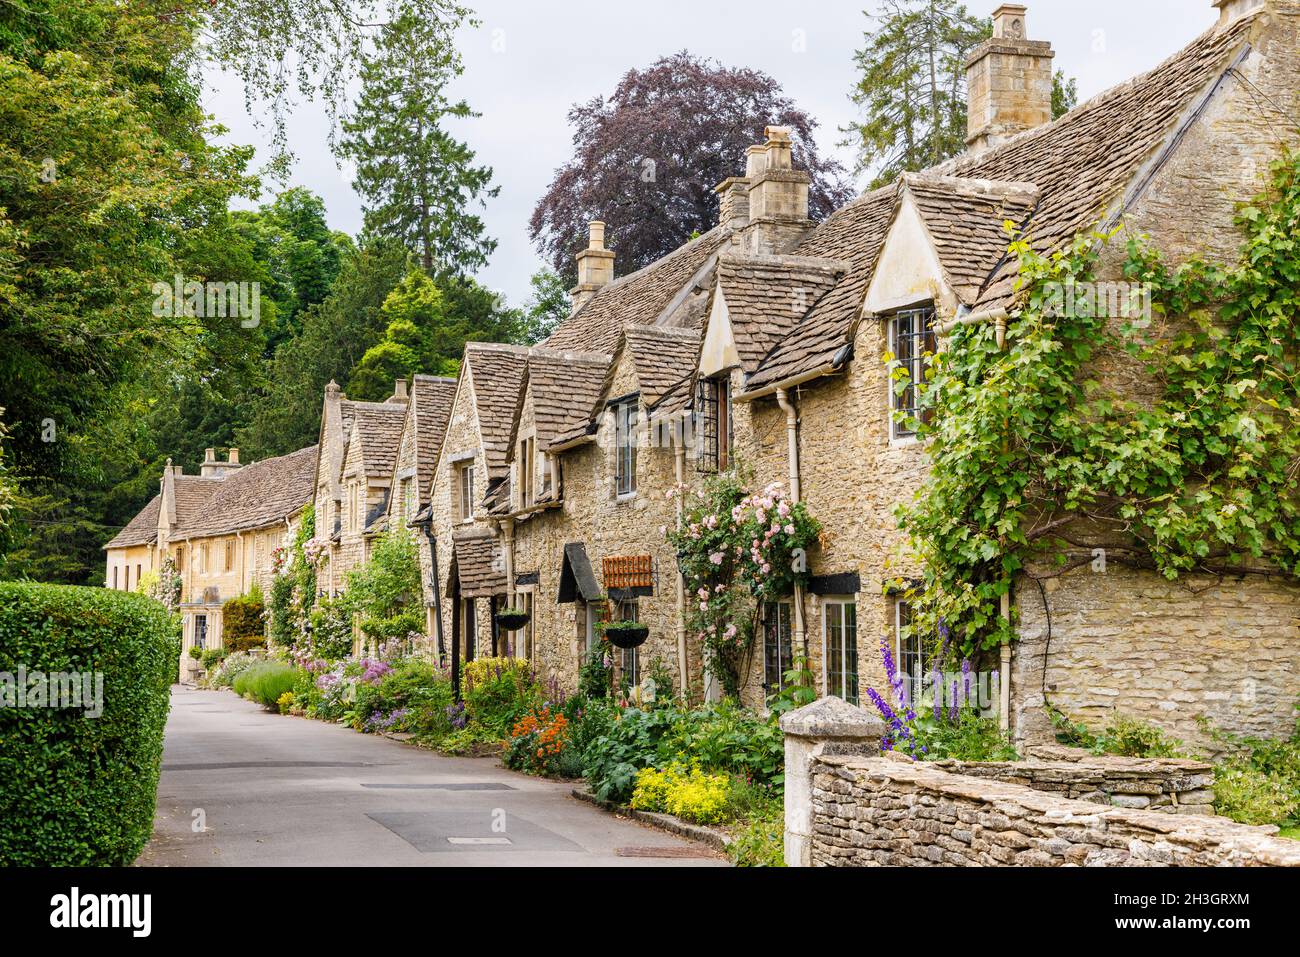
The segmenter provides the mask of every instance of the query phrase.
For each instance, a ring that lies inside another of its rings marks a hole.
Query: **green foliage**
[[[226,648],[210,648],[202,650],[199,661],[205,670],[210,670],[221,664],[231,651]]]
[[[375,540],[370,561],[348,573],[348,584],[342,600],[362,618],[361,628],[368,636],[375,639],[403,638],[422,633],[424,625],[421,601],[421,575],[416,541],[411,531],[403,526],[388,530]]]
[[[310,615],[311,629],[311,654],[326,661],[336,661],[347,657],[352,653],[354,642],[352,627],[352,617],[345,599],[327,597],[320,599]]]
[[[935,362],[922,401],[935,412],[930,424],[917,423],[932,465],[928,481],[897,514],[925,576],[922,590],[911,596],[919,628],[934,634],[941,619],[951,628],[963,655],[1010,641],[1014,627],[998,615],[1000,599],[1031,560],[1072,568],[1092,559],[1072,553],[1059,531],[1064,522],[1083,519],[1127,536],[1132,545],[1108,549],[1108,559],[1153,567],[1171,579],[1189,571],[1237,572],[1265,562],[1292,576],[1300,572],[1300,507],[1291,464],[1300,457],[1300,400],[1296,387],[1300,329],[1292,319],[1300,305],[1300,243],[1300,159],[1289,157],[1275,166],[1271,190],[1238,216],[1245,240],[1239,263],[1225,267],[1194,260],[1171,270],[1149,246],[1131,240],[1122,272],[1128,282],[1150,284],[1153,326],[1105,315],[1110,307],[1062,309],[1062,292],[1091,279],[1109,237],[1087,236],[1044,258],[1018,238],[1009,248],[1019,262],[1020,310],[1000,350],[990,325],[960,326]],[[1097,361],[1115,356],[1143,369],[1156,394],[1141,403],[1098,380]],[[896,371],[896,388],[906,386],[906,372]]]
[[[732,840],[727,849],[728,855],[736,866],[747,867],[784,867],[784,832],[785,822],[783,800],[774,797],[764,805],[751,811],[732,832]]]
[[[260,662],[265,660],[262,655],[250,652],[233,652],[223,659],[217,672],[208,676],[208,686],[216,688],[231,687],[235,679],[245,670]]]
[[[462,665],[462,689],[465,711],[471,725],[478,727],[498,741],[505,739],[512,726],[541,701],[541,689],[536,680],[531,662],[525,659],[505,658],[478,658]]]
[[[742,470],[736,469],[709,477],[698,492],[674,491],[686,495],[681,527],[668,530],[667,539],[677,552],[679,566],[684,577],[690,613],[686,627],[701,641],[710,671],[720,678],[726,695],[738,698],[743,675],[747,673],[762,602],[787,597],[796,583],[806,582],[808,572],[807,552],[817,544],[820,527],[802,502],[792,503],[779,483],[772,483],[760,492],[749,493]]]
[[[925,748],[924,760],[996,761],[1018,761],[1019,757],[1008,735],[1000,730],[997,717],[984,717],[972,708],[962,708],[955,723],[935,720],[932,714],[921,714],[915,726],[919,742]]]
[[[280,661],[260,661],[242,670],[233,679],[231,686],[235,693],[258,703],[269,709],[277,709],[280,697],[287,692],[293,692],[299,676],[300,670]]]
[[[556,272],[544,266],[530,277],[531,295],[526,303],[521,338],[523,344],[534,345],[540,343],[551,335],[561,322],[569,317],[572,302],[568,286]]]
[[[1245,824],[1274,824],[1289,829],[1300,826],[1300,703],[1297,703],[1295,728],[1289,738],[1265,739],[1233,735],[1214,728],[1202,718],[1201,727],[1228,753],[1216,766],[1214,788],[1216,813]]]
[[[810,704],[817,699],[815,676],[807,656],[803,654],[802,649],[795,649],[791,668],[784,673],[782,686],[777,692],[769,697],[767,704],[770,711],[777,716]]]
[[[1056,737],[1059,743],[1087,749],[1096,754],[1109,754],[1133,757],[1184,757],[1184,748],[1181,742],[1168,736],[1163,730],[1153,725],[1117,713],[1113,714],[1103,732],[1094,733],[1084,724],[1074,722],[1054,708],[1049,708],[1049,715],[1056,730]]]
[[[498,194],[491,186],[492,168],[474,165],[475,152],[445,131],[445,120],[477,116],[464,101],[453,102],[446,97],[446,87],[463,71],[458,54],[448,40],[446,24],[405,10],[380,30],[372,48],[361,56],[359,71],[362,91],[345,121],[337,152],[356,163],[354,187],[365,205],[367,232],[399,240],[417,255],[425,274],[471,274],[486,263],[497,243],[485,235],[485,223],[470,207]]]
[[[222,604],[223,643],[229,651],[244,651],[256,647],[264,647],[266,642],[266,620],[265,607],[260,589],[255,584],[247,594],[230,598]]]
[[[171,680],[180,654],[179,632],[164,607],[144,596],[107,590],[21,583],[0,583],[0,673],[66,672],[102,673],[103,712],[91,720],[80,710],[0,706],[0,861],[13,866],[128,866],[133,862],[152,832]]]
[[[589,652],[579,671],[578,694],[588,699],[600,699],[609,697],[612,688],[614,668],[612,654],[608,642],[602,641]]]

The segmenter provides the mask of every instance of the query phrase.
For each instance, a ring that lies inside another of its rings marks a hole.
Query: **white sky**
[[[477,278],[518,306],[528,296],[528,277],[541,265],[528,238],[527,225],[534,204],[573,150],[566,116],[571,104],[611,92],[624,72],[681,49],[734,66],[748,66],[772,74],[796,103],[819,121],[818,145],[851,168],[852,153],[836,147],[840,129],[854,117],[848,94],[856,77],[852,60],[868,22],[862,10],[877,10],[877,0],[805,0],[799,4],[776,0],[465,0],[477,13],[482,26],[461,31],[459,42],[466,69],[453,94],[466,98],[482,117],[458,123],[454,131],[477,151],[479,161],[492,166],[501,192],[484,213],[490,235],[500,242],[492,261]],[[1082,101],[1159,63],[1213,24],[1218,16],[1210,0],[1026,0],[1028,37],[1052,41],[1058,67],[1077,78]],[[363,222],[359,200],[328,150],[326,118],[320,104],[299,103],[289,124],[289,140],[299,159],[289,185],[303,185],[324,197],[331,227],[355,234]],[[254,144],[264,160],[269,132],[256,128],[245,110],[241,85],[232,75],[213,68],[207,77],[206,108],[230,130],[227,141]],[[991,14],[999,0],[974,0],[967,5],[975,13]]]

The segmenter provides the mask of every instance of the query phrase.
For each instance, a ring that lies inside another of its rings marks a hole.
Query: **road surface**
[[[495,759],[447,757],[374,735],[363,735],[333,724],[269,713],[227,691],[202,691],[175,686],[167,729],[154,836],[137,863],[144,866],[327,865],[437,866],[683,866],[725,866],[725,859],[704,846],[600,810],[571,797],[571,786],[510,772]]]

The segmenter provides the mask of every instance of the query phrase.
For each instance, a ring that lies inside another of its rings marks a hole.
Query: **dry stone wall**
[[[1211,816],[1174,816],[1153,811],[1099,806],[1001,781],[954,774],[933,765],[892,758],[820,755],[811,758],[812,800],[811,865],[820,866],[1300,866],[1300,842],[1275,837],[1276,828],[1245,826]]]

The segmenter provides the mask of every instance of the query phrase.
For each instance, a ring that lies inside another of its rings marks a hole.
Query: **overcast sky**
[[[459,42],[466,69],[453,94],[466,98],[482,117],[458,123],[454,131],[476,150],[480,161],[493,167],[500,194],[484,212],[490,234],[500,242],[491,263],[477,278],[518,306],[528,296],[528,277],[541,265],[528,238],[527,223],[534,204],[573,149],[566,114],[573,103],[611,92],[624,72],[681,49],[734,66],[757,68],[774,76],[789,96],[819,122],[818,145],[852,167],[852,153],[837,146],[840,128],[854,116],[848,96],[855,77],[852,59],[877,0],[730,0],[464,0],[477,11],[482,26],[461,30]],[[1052,41],[1057,66],[1078,79],[1080,102],[1159,63],[1213,24],[1218,14],[1208,0],[1028,0],[1028,37]],[[290,185],[303,185],[324,197],[331,227],[356,234],[363,218],[359,201],[328,151],[325,113],[317,103],[299,103],[289,125],[289,140],[298,158]],[[213,68],[209,73],[205,107],[230,130],[228,141],[254,144],[264,159],[269,136],[246,115],[241,85],[232,75]],[[975,13],[991,14],[998,0],[976,0],[968,6]]]

